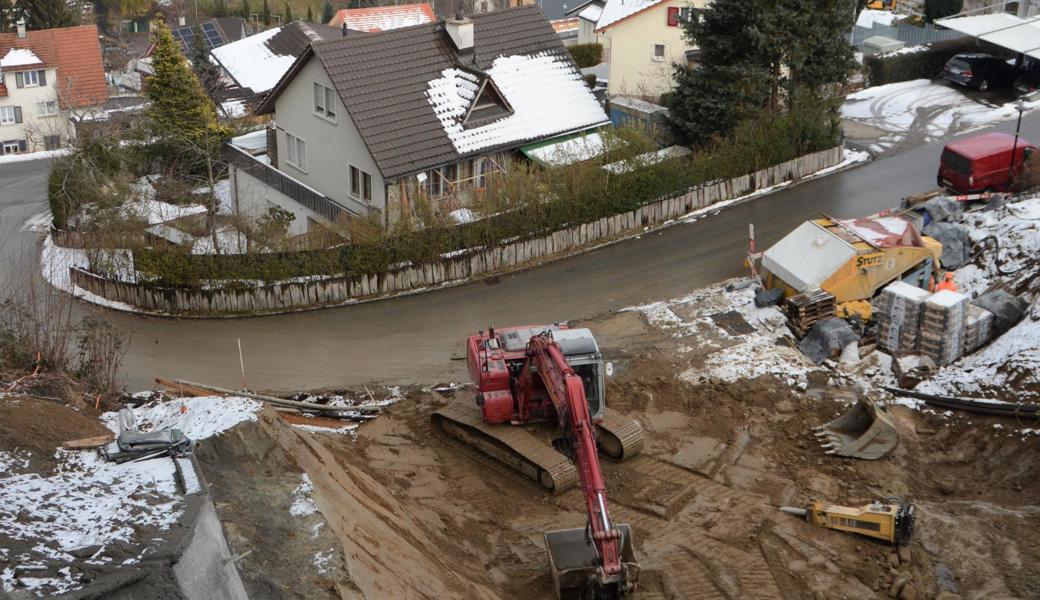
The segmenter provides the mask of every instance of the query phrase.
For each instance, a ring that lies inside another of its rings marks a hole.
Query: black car
[[[943,68],[942,77],[952,82],[983,91],[991,88],[1010,87],[1022,72],[1003,59],[987,54],[975,53],[971,54],[959,54],[950,59]]]
[[[1040,65],[1036,65],[1019,78],[1014,83],[1013,88],[1017,96],[1031,96],[1037,93],[1040,88]]]

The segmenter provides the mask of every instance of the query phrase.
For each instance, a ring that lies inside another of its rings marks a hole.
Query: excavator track
[[[435,426],[448,435],[469,447],[493,458],[557,494],[567,490],[577,484],[578,476],[575,466],[568,457],[554,449],[521,427],[506,425],[489,425],[483,422],[477,407],[453,403],[431,413],[431,418]]]
[[[620,461],[633,457],[641,451],[644,441],[643,429],[640,423],[606,406],[603,420],[597,424],[597,444],[601,453],[611,460]]]

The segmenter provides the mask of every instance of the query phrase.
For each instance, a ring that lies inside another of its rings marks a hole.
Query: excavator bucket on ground
[[[865,399],[860,399],[847,413],[821,426],[814,428],[816,438],[829,455],[875,460],[883,457],[896,447],[899,437],[891,415],[884,409]]]
[[[556,598],[560,600],[591,598],[597,600],[623,598],[633,593],[639,574],[639,567],[635,560],[630,525],[618,524],[616,528],[622,534],[621,547],[621,561],[625,570],[625,578],[620,582],[596,589],[590,588],[598,582],[597,573],[599,567],[596,547],[592,544],[585,528],[568,529],[551,531],[544,534],[550,569],[555,584]]]

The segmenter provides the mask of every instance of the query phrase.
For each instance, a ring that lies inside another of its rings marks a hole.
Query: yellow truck
[[[914,220],[891,214],[883,214],[864,218],[841,220],[825,217],[806,221],[763,253],[761,257],[763,284],[768,289],[782,288],[784,298],[821,289],[834,296],[837,316],[847,317],[856,314],[866,319],[871,317],[870,299],[884,286],[897,279],[928,290],[931,281],[937,280],[943,244],[920,233]]]

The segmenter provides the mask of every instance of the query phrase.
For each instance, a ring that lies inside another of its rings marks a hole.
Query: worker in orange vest
[[[937,285],[936,291],[948,290],[957,293],[958,289],[954,281],[954,272],[945,272],[944,280]]]

